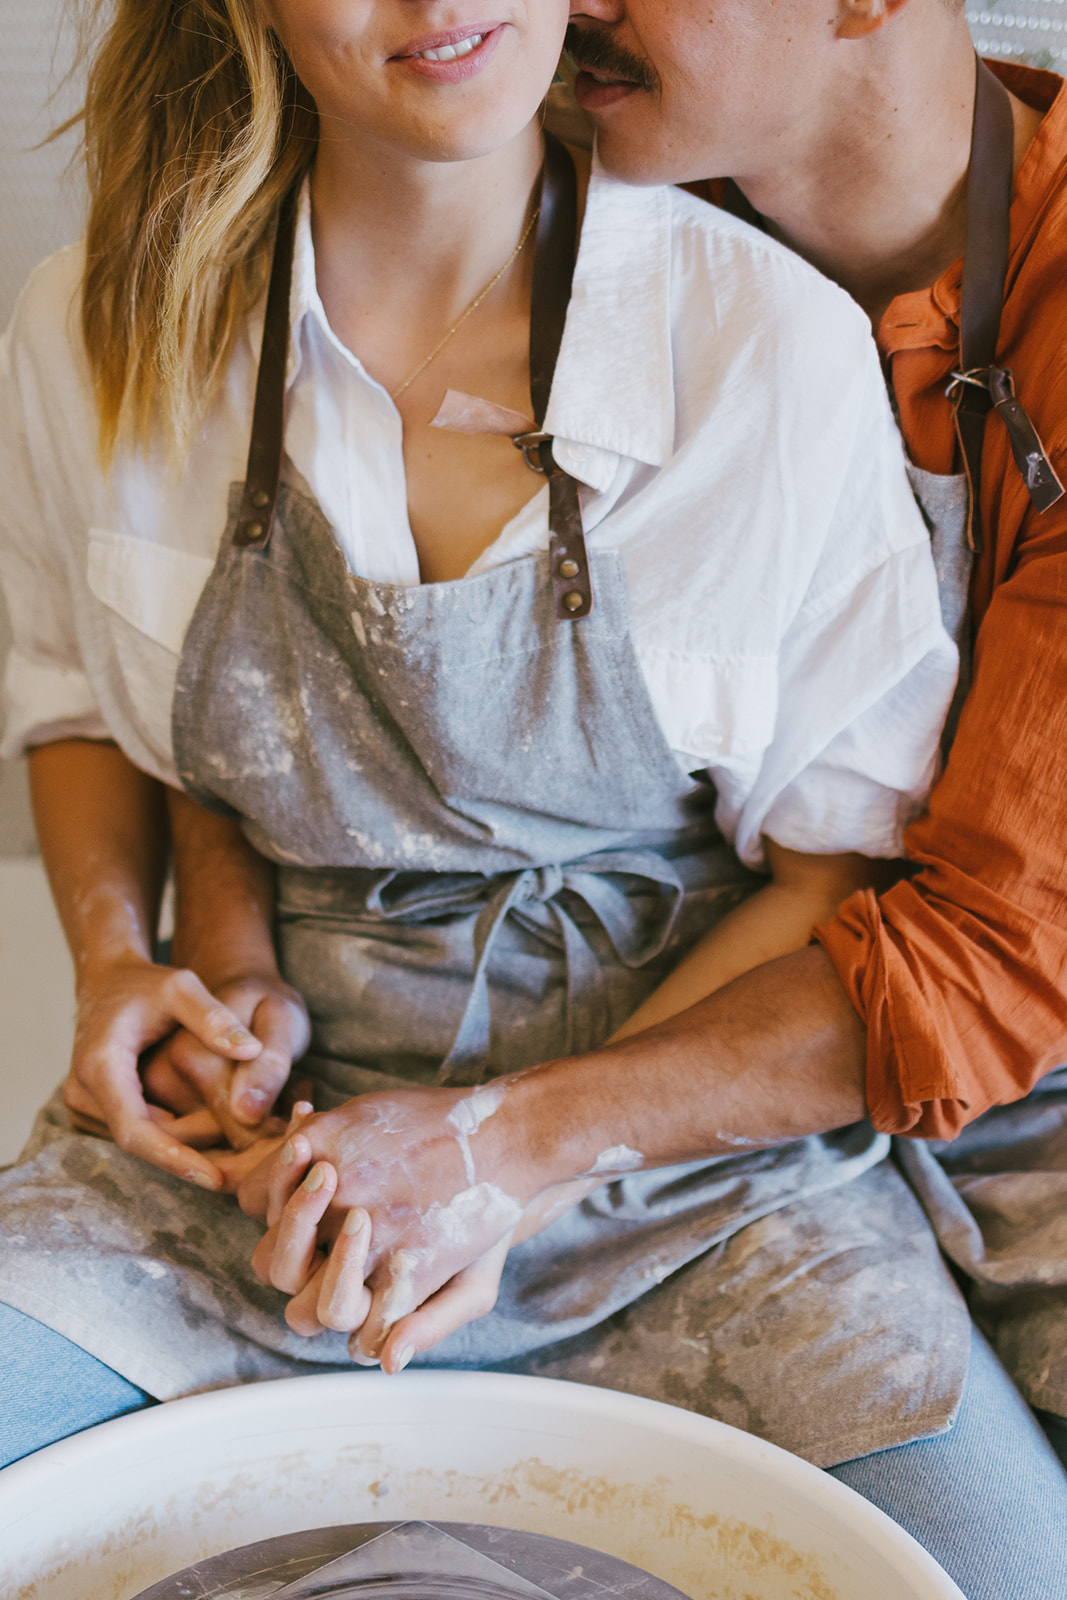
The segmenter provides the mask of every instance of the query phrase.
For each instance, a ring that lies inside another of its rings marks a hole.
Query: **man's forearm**
[[[168,797],[173,840],[176,901],[174,960],[192,968],[212,987],[254,973],[268,976],[277,972],[273,938],[274,879],[272,865],[252,849],[236,822],[208,812],[180,792],[174,790]]]
[[[866,1116],[865,1079],[866,1033],[823,950],[810,946],[751,971],[692,1008],[650,1030],[584,1055],[546,1063],[516,1076],[500,1113],[485,1124],[485,1134],[507,1146],[502,1158],[530,1165],[548,1182],[561,1182],[594,1169],[611,1170],[611,1152],[639,1152],[645,1166],[654,1167],[764,1146],[849,1125]],[[621,1167],[635,1158],[619,1155]]]

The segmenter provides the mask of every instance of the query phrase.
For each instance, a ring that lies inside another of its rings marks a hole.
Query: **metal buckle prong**
[[[540,456],[540,447],[553,436],[543,431],[533,431],[511,437],[515,447],[522,452],[527,466],[533,471],[543,476],[547,474]]]

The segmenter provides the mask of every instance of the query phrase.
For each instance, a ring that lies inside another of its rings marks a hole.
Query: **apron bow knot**
[[[605,1002],[588,1007],[588,995],[595,994],[599,973],[598,959],[574,916],[574,898],[584,904],[602,926],[624,966],[637,969],[663,952],[669,940],[685,893],[671,861],[653,851],[621,850],[588,857],[574,863],[523,869],[486,880],[490,895],[478,916],[474,931],[475,968],[472,986],[454,1042],[439,1071],[440,1081],[451,1084],[472,1084],[482,1081],[490,1046],[489,961],[499,932],[509,915],[534,935],[563,947],[567,981],[567,1054],[601,1042],[608,1032]],[[581,1014],[584,1019],[583,1037],[578,1039],[575,1020]],[[636,904],[636,900],[654,896],[652,906]]]

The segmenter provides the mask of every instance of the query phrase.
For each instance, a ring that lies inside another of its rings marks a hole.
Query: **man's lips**
[[[566,35],[565,49],[578,73],[585,94],[615,92],[622,93],[638,90],[653,92],[657,89],[657,78],[651,66],[619,43],[607,29],[593,25],[580,27],[571,22]]]
[[[580,107],[592,116],[628,98],[639,90],[641,86],[631,80],[616,78],[602,72],[597,72],[590,69],[581,69],[574,82],[574,96]]]
[[[636,80],[593,67],[584,67],[580,68],[580,75],[590,79],[600,87],[621,86],[635,88],[640,86]]]

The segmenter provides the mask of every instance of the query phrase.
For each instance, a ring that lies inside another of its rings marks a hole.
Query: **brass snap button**
[[[580,571],[579,563],[569,558],[564,560],[560,563],[558,571],[560,576],[566,579],[572,579],[578,576]]]
[[[264,532],[264,524],[258,520],[245,524],[243,531],[243,537],[247,542],[251,543],[260,539]]]
[[[252,505],[259,509],[263,509],[270,503],[270,496],[268,492],[264,490],[257,490],[251,497],[251,501]]]
[[[576,591],[571,591],[563,596],[562,603],[565,609],[572,613],[579,611],[583,607],[584,601],[583,595]]]

